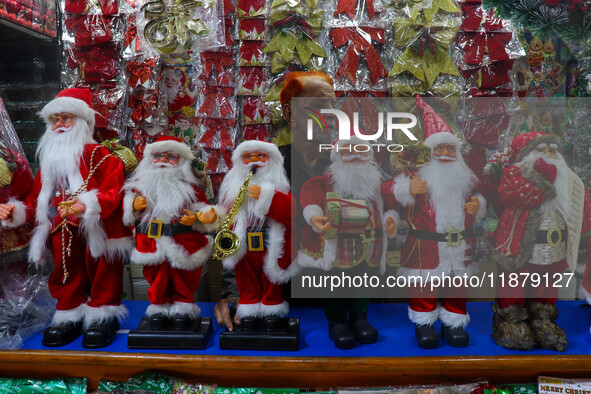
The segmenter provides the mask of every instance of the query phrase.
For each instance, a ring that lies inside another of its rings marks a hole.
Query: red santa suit
[[[124,200],[124,224],[135,227],[136,244],[130,259],[132,263],[142,265],[144,276],[149,283],[148,298],[151,303],[146,312],[147,316],[162,314],[171,317],[178,314],[196,318],[200,315],[200,308],[195,304],[194,295],[200,282],[203,265],[210,258],[213,237],[203,233],[212,230],[218,223],[204,224],[197,220],[193,226],[183,226],[179,220],[185,215],[184,210],[207,212],[211,208],[203,191],[197,187],[197,180],[192,174],[191,163],[194,158],[189,147],[175,137],[161,137],[155,142],[147,145],[144,154],[144,158],[126,185],[126,192]],[[152,158],[156,152],[177,152],[180,156],[179,164],[173,170],[184,175],[174,181],[186,184],[189,194],[181,196],[181,205],[174,215],[162,212],[154,217],[152,207],[157,204],[176,204],[174,198],[164,190],[157,190],[151,195],[160,201],[147,198],[148,207],[142,211],[135,211],[132,204],[137,196],[145,196],[145,189],[153,190],[161,185],[157,182],[150,182],[150,172],[142,171],[147,167],[153,171]],[[150,238],[147,233],[152,220],[160,220],[162,224],[162,235],[157,238]]]
[[[39,264],[46,260],[45,252],[49,249],[53,254],[54,268],[49,278],[49,289],[53,297],[57,299],[56,311],[52,325],[84,320],[84,327],[113,318],[123,319],[127,311],[120,301],[122,294],[123,257],[131,250],[132,240],[130,231],[122,225],[121,191],[124,181],[123,164],[104,147],[95,143],[89,143],[84,146],[78,163],[74,170],[67,175],[66,185],[58,184],[50,171],[44,172],[43,161],[30,191],[21,202],[16,202],[11,221],[4,225],[17,226],[27,220],[35,222],[35,229],[29,246],[29,261]],[[70,92],[82,89],[66,89],[44,107],[40,113],[48,125],[50,115],[66,112],[74,114],[86,122],[84,129],[91,135],[94,125],[94,112],[90,106],[90,98],[70,97]],[[63,219],[59,216],[58,205],[74,196],[86,206],[86,211],[80,215],[72,214]]]
[[[268,161],[258,169],[249,184],[261,186],[259,199],[253,199],[247,195],[241,208],[235,219],[232,229],[239,236],[240,246],[237,252],[223,260],[224,267],[229,270],[234,269],[240,298],[237,314],[240,318],[247,317],[283,316],[287,314],[289,307],[283,296],[282,285],[290,280],[297,270],[297,264],[292,264],[292,257],[295,257],[295,241],[292,237],[291,213],[295,211],[295,201],[289,189],[289,182],[283,167],[283,159],[276,145],[267,142],[251,140],[241,143],[234,151],[232,157],[233,167],[226,175],[220,188],[220,203],[224,210],[229,211],[238,192],[239,187],[243,184],[250,170],[242,163],[242,154],[249,152],[265,152],[269,157]],[[263,248],[251,247],[253,235],[260,241],[257,233],[263,233]]]
[[[455,276],[472,275],[476,268],[471,264],[472,256],[472,245],[474,240],[473,225],[486,213],[486,203],[482,195],[476,192],[476,178],[463,162],[460,152],[460,141],[446,125],[447,130],[429,135],[427,129],[425,144],[433,150],[438,145],[443,143],[453,145],[457,148],[456,165],[462,165],[465,174],[471,174],[474,178],[472,184],[462,185],[465,189],[463,195],[459,195],[460,201],[450,201],[442,197],[433,197],[433,186],[427,179],[426,174],[433,165],[437,165],[436,158],[431,158],[431,163],[412,174],[403,173],[383,184],[384,199],[391,208],[402,206],[402,212],[396,222],[405,221],[409,226],[409,232],[401,250],[401,267],[397,274],[408,277],[421,277],[428,283],[433,276]],[[466,327],[469,321],[469,316],[466,311],[465,289],[454,289],[454,297],[446,297],[442,294],[440,307],[437,302],[437,290],[430,294],[430,289],[417,287],[409,288],[409,319],[417,325],[431,326],[438,318],[449,327]],[[417,176],[423,180],[427,180],[427,193],[413,196],[410,192],[410,181]],[[467,214],[464,207],[474,195],[479,201],[479,211],[474,215]],[[450,242],[445,241],[447,235],[451,236]],[[453,177],[454,173],[450,170],[449,177]],[[441,179],[441,183],[446,183],[447,179]]]
[[[566,251],[567,232],[565,218],[559,203],[563,203],[564,211],[568,211],[569,205],[567,174],[556,173],[555,166],[536,162],[531,169],[516,163],[504,169],[498,188],[498,197],[503,208],[496,231],[491,235],[496,249],[492,256],[507,273],[516,271],[541,274],[563,273],[567,269]],[[526,286],[511,286],[499,291],[498,305],[503,309],[513,304],[524,305],[527,290],[530,301],[553,304],[556,300],[559,287],[532,286],[529,290]],[[540,144],[557,144],[556,138],[542,133],[530,132],[515,138],[511,145],[514,162],[519,161]],[[591,200],[588,190],[585,190],[581,233],[591,230]],[[540,232],[553,232],[558,236],[557,228],[560,233],[560,239],[556,238],[556,244],[552,245],[542,239],[537,239]],[[591,280],[587,274],[583,283],[583,293],[591,288]],[[543,202],[556,200],[555,209],[544,209]],[[559,177],[564,183],[559,185]]]

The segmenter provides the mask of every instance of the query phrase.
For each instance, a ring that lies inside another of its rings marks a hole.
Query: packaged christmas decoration
[[[173,394],[173,379],[170,377],[162,374],[146,372],[131,378],[124,382],[120,382],[107,380],[102,379],[99,383],[97,393],[110,393],[115,391],[129,393],[136,393],[138,394],[147,392],[157,394]]]
[[[55,379],[46,380],[36,379],[0,378],[0,391],[12,393],[26,393],[39,392],[51,394],[85,394],[87,391],[87,378],[77,378]]]
[[[370,0],[338,0],[326,3],[328,13],[337,21],[346,23],[353,22],[357,24],[364,24],[375,19],[377,15],[384,11],[381,5],[382,1]]]

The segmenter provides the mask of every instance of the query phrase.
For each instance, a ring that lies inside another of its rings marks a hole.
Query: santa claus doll
[[[469,322],[465,299],[466,288],[432,290],[426,282],[434,276],[460,276],[473,274],[475,268],[471,263],[472,247],[474,240],[473,226],[486,213],[486,201],[476,189],[477,178],[464,162],[461,152],[462,142],[439,115],[421,99],[417,97],[417,106],[422,109],[425,143],[431,150],[431,158],[428,164],[416,170],[402,173],[383,185],[383,197],[391,207],[402,206],[402,211],[396,223],[404,221],[410,226],[401,252],[401,267],[397,274],[409,277],[422,277],[425,283],[409,287],[409,318],[415,325],[415,333],[419,346],[423,348],[437,348],[439,339],[433,325],[439,319],[442,323],[442,335],[452,347],[466,347],[469,342],[469,336],[465,329]]]
[[[559,287],[544,286],[543,277],[555,278],[554,274],[562,274],[567,268],[567,246],[576,232],[588,232],[591,228],[591,200],[582,183],[568,167],[558,148],[560,144],[556,137],[538,132],[528,132],[514,138],[508,150],[508,164],[503,170],[497,190],[501,211],[498,227],[492,235],[494,246],[492,256],[499,266],[499,274],[505,277],[505,286],[499,285],[496,302],[493,306],[493,337],[496,343],[507,348],[525,350],[535,347],[564,351],[568,347],[565,332],[554,323],[559,313],[555,305]],[[542,278],[542,286],[520,280],[515,286],[509,284],[510,273],[538,275]],[[578,203],[574,204],[575,197],[569,192],[572,182],[579,183],[581,192]],[[582,225],[575,227],[567,227],[569,215],[582,219]],[[580,212],[570,211],[576,209]]]
[[[124,175],[123,164],[106,149],[92,140],[95,117],[91,102],[91,92],[87,89],[72,88],[63,90],[41,110],[40,114],[46,123],[46,130],[39,142],[37,153],[40,169],[29,192],[22,200],[0,205],[0,217],[5,227],[17,227],[28,221],[35,222],[35,230],[31,239],[28,256],[30,262],[39,264],[47,260],[46,252],[52,252],[54,266],[48,285],[52,296],[57,299],[56,311],[51,326],[44,331],[42,343],[46,346],[62,346],[74,340],[83,332],[82,346],[89,348],[101,348],[110,343],[119,327],[119,321],[126,316],[127,310],[120,302],[122,294],[123,258],[131,250],[132,242],[130,231],[123,226],[121,204]]]
[[[292,259],[295,255],[291,218],[295,208],[295,200],[291,194],[289,181],[284,170],[283,159],[276,145],[268,142],[252,140],[243,142],[237,146],[232,156],[232,169],[226,174],[220,188],[219,203],[228,213],[233,206],[240,207],[232,227],[239,240],[240,245],[237,252],[224,258],[223,265],[228,270],[234,270],[239,294],[239,304],[235,313],[241,320],[242,330],[253,330],[258,326],[257,319],[262,318],[266,329],[276,329],[282,316],[287,314],[290,305],[284,300],[282,287],[296,272],[298,264],[292,264]],[[248,193],[241,205],[235,203],[240,190],[250,172],[254,172],[249,182]]]
[[[203,233],[214,230],[217,218],[213,207],[209,206],[201,184],[194,176],[191,163],[195,159],[189,147],[177,137],[164,136],[147,145],[144,151],[144,157],[124,187],[124,224],[135,227],[136,245],[131,255],[131,262],[143,266],[143,273],[150,286],[147,297],[151,303],[145,313],[150,319],[150,327],[154,330],[161,330],[171,326],[178,330],[189,330],[198,320],[201,310],[195,303],[194,296],[199,284],[204,263],[209,259],[213,242],[212,237]]]
[[[301,248],[298,253],[298,265],[305,267],[311,267],[329,270],[336,268],[359,273],[367,271],[370,266],[384,274],[386,266],[387,235],[393,236],[395,228],[392,213],[385,214],[381,194],[382,175],[379,168],[374,160],[372,147],[355,135],[349,139],[336,141],[329,157],[332,162],[324,175],[309,179],[301,188],[300,199],[304,218],[307,224],[303,231]],[[329,325],[328,330],[330,338],[338,349],[347,349],[354,347],[356,343],[367,344],[377,342],[378,332],[367,320],[369,299],[362,296],[356,298],[344,299],[323,299],[324,309]],[[360,212],[362,219],[356,223],[357,230],[345,230],[345,211],[350,207],[361,208]],[[339,222],[343,222],[341,227],[332,226],[329,216],[327,202],[337,203],[341,210]]]

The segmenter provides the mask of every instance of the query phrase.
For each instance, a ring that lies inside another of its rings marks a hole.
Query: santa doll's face
[[[169,88],[174,88],[179,86],[180,84],[180,76],[173,72],[172,72],[165,74],[164,82],[166,87]]]
[[[452,162],[456,160],[457,156],[456,155],[456,145],[443,143],[435,146],[433,153],[433,157],[437,160],[442,163]]]
[[[165,151],[163,152],[155,152],[152,156],[152,163],[154,167],[161,168],[163,167],[168,168],[173,168],[178,166],[180,159],[180,155],[177,153]]]
[[[76,119],[76,115],[69,113],[57,113],[49,116],[49,121],[51,125],[51,130],[57,133],[61,133],[69,131],[74,126]]]
[[[542,143],[544,144],[539,144],[536,148],[537,151],[544,154],[547,157],[553,159],[557,159],[558,157],[558,146],[555,144],[550,144]]]
[[[252,152],[245,152],[242,156],[242,160],[244,165],[247,166],[251,163],[255,163],[257,164],[252,164],[258,166],[266,165],[269,159],[269,155],[267,153],[258,151],[254,151]]]
[[[340,151],[342,161],[348,163],[355,163],[368,162],[370,155],[370,153],[365,151],[367,146],[367,145],[349,144],[339,148],[339,153]]]

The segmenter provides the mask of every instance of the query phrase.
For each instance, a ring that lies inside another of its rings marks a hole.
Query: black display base
[[[212,324],[211,317],[201,317],[201,322],[195,322],[190,330],[177,330],[171,325],[161,330],[152,330],[150,327],[150,318],[144,315],[136,331],[131,331],[128,335],[128,343],[127,347],[130,349],[205,349],[212,333]]]
[[[266,350],[289,351],[295,351],[299,349],[299,339],[300,335],[299,318],[282,318],[277,329],[270,331],[265,328],[262,320],[258,321],[258,326],[252,330],[244,330],[240,325],[234,325],[234,330],[230,331],[226,330],[220,334],[220,349],[245,350]]]

